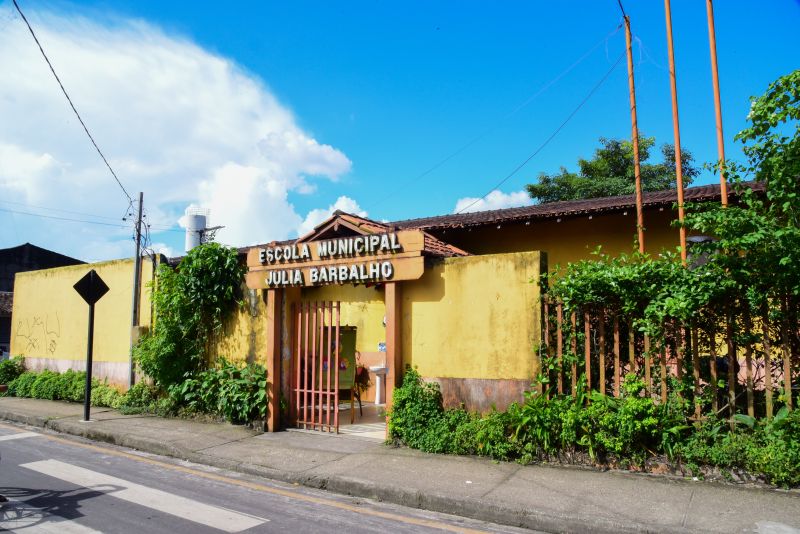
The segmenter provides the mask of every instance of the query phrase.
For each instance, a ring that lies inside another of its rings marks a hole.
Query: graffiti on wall
[[[61,335],[61,330],[60,319],[57,311],[53,316],[48,313],[44,316],[34,316],[30,318],[19,320],[15,331],[16,348],[19,353],[24,355],[29,354],[40,354],[44,352],[51,354],[56,352]]]

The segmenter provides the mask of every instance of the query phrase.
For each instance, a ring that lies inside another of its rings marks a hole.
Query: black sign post
[[[89,306],[88,325],[88,335],[85,390],[84,401],[84,422],[90,421],[91,386],[92,376],[93,343],[94,325],[94,304],[107,293],[109,288],[100,277],[95,270],[90,270],[87,274],[76,283],[73,287],[86,302]]]

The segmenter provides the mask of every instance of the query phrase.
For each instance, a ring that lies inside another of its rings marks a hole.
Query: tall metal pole
[[[679,120],[674,53],[670,0],[664,0],[666,19],[666,28],[668,49],[672,104],[676,171],[678,212],[678,217],[680,225],[679,231],[682,262],[685,264],[687,259],[686,242],[686,230],[683,225],[684,221],[684,193],[682,169]]]
[[[141,234],[143,201],[143,192],[139,192],[139,198],[137,220],[135,228],[135,240],[136,246],[134,260],[133,299],[132,305],[131,344],[129,358],[129,386],[133,386],[135,381],[135,368],[133,358],[133,328],[139,326],[140,310],[140,289],[141,281],[140,277],[141,265]]]
[[[724,167],[725,159],[723,129],[721,107],[721,101],[719,84],[715,29],[712,0],[706,0],[712,74],[715,108],[717,142],[719,163],[720,183],[721,202],[723,206],[728,206],[728,201],[727,186]]]
[[[94,317],[94,304],[89,304],[88,325],[88,338],[87,349],[86,372],[85,390],[84,397],[84,422],[90,422],[91,393],[92,375],[93,347]]]
[[[629,17],[624,15],[626,43],[627,47],[627,60],[629,79],[629,85],[632,131],[632,137],[634,164],[636,207],[637,217],[637,232],[639,252],[645,253],[644,234],[644,224],[642,200],[642,190],[640,170],[639,141],[639,137],[636,102],[631,37],[630,22]]]

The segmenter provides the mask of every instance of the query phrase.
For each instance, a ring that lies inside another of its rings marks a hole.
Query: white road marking
[[[32,437],[37,437],[42,435],[35,432],[18,432],[18,433],[0,436],[0,441],[4,441],[20,439]]]
[[[25,534],[31,533],[54,534],[101,534],[101,532],[72,521],[47,512],[39,508],[32,507],[24,501],[10,499],[0,506],[0,529],[12,532],[19,532]]]
[[[74,484],[104,492],[114,497],[227,532],[239,532],[259,525],[269,520],[263,518],[259,518],[203,503],[107,475],[55,460],[44,460],[20,465],[23,467]]]

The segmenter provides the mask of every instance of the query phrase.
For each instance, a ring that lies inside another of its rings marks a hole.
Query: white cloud
[[[485,198],[469,197],[459,199],[456,203],[454,213],[465,212],[473,212],[531,205],[533,201],[525,191],[512,192],[507,194],[497,190],[492,190]]]
[[[367,218],[367,212],[361,209],[356,201],[346,196],[340,196],[335,203],[331,205],[326,209],[314,209],[309,212],[298,228],[298,234],[301,236],[310,232],[318,225],[327,219],[337,210]]]
[[[151,224],[172,225],[190,202],[209,208],[214,224],[226,226],[216,235],[221,242],[239,245],[293,236],[303,219],[291,204],[289,194],[312,194],[317,179],[337,180],[351,169],[351,162],[342,152],[313,138],[299,127],[291,111],[281,104],[262,81],[228,59],[214,54],[183,38],[171,36],[144,22],[127,20],[99,21],[49,12],[32,12],[28,15],[46,51],[93,135],[132,196],[145,190],[145,205]],[[127,202],[83,132],[21,20],[6,6],[0,9],[0,118],[0,199],[114,217],[121,217]],[[59,222],[18,215],[12,219],[20,238],[83,258],[131,256],[130,230]],[[0,232],[0,247],[16,245],[14,232]]]
[[[157,242],[159,243],[153,243],[151,248],[152,248],[154,252],[158,254],[162,254],[168,257],[173,257],[177,255],[173,248],[163,243]]]

